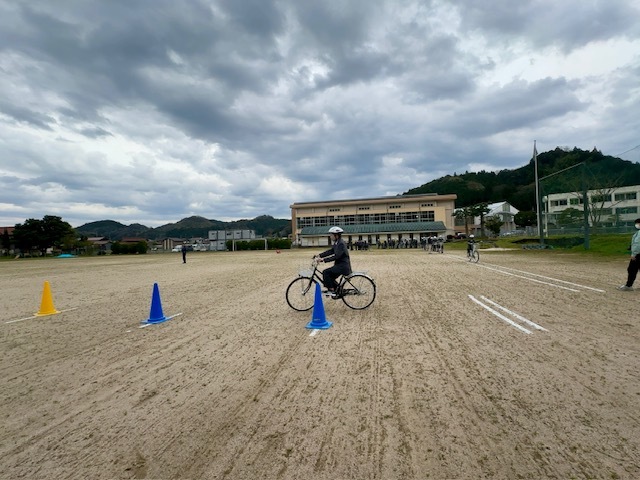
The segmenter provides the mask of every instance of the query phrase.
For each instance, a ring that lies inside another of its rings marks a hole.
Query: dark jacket
[[[349,253],[345,243],[340,237],[332,246],[332,248],[321,253],[318,255],[327,262],[335,261],[335,266],[340,266],[340,270],[344,272],[343,274],[349,274],[352,272],[351,267]]]

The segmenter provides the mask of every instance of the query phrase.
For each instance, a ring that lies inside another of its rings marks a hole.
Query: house
[[[501,218],[502,224],[500,231],[501,234],[516,231],[515,216],[520,211],[505,201],[493,203],[488,205],[489,213],[485,214],[485,218],[492,216],[497,216]],[[480,219],[478,216],[474,221],[474,224],[477,219],[478,228],[480,228]]]
[[[4,255],[13,253],[16,247],[14,242],[13,235],[15,228],[14,226],[4,226],[0,228],[0,254]],[[4,245],[4,241],[5,231],[9,238],[9,245]]]
[[[86,241],[90,242],[94,249],[99,255],[103,255],[109,253],[111,250],[111,246],[112,242],[106,237],[88,237]]]

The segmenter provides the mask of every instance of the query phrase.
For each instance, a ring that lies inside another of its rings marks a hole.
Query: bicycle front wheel
[[[346,279],[345,280],[342,286],[342,300],[350,308],[359,310],[364,309],[371,305],[375,299],[376,295],[376,286],[373,280],[368,276],[360,274],[355,274]]]
[[[287,288],[286,293],[286,299],[289,306],[297,311],[308,311],[314,306],[315,297],[316,281],[309,277],[298,277],[291,282]]]
[[[475,250],[471,253],[470,260],[471,262],[476,263],[479,261],[479,256],[480,258],[479,252],[476,250]]]

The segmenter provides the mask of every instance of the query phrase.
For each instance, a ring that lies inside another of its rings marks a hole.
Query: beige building
[[[347,242],[366,242],[370,245],[376,245],[384,242],[413,241],[431,235],[454,234],[454,221],[453,214],[457,195],[422,194],[343,200],[295,203],[291,205],[293,241],[296,246],[326,246],[330,244],[330,238],[327,232],[330,226],[338,226],[344,229],[343,239]]]

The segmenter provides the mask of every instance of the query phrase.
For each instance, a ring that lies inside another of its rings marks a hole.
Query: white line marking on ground
[[[484,265],[474,264],[477,266],[481,267],[501,273],[505,275],[508,275],[528,280],[532,282],[538,283],[570,291],[575,292],[580,292],[578,290],[560,285],[557,285],[552,283],[546,282],[532,278],[514,274],[509,272],[506,272],[497,268],[492,268],[488,266]]]
[[[35,318],[49,316],[55,315],[66,312],[78,309],[80,307],[75,307],[69,309],[61,310],[55,313],[56,314],[46,315],[39,315],[41,316],[35,315],[20,319],[8,321],[4,323],[7,324],[15,323]]]
[[[483,296],[480,296],[481,299],[490,304],[504,311],[509,314],[513,317],[529,325],[538,330],[547,331],[548,330],[518,314],[518,313],[512,311]]]
[[[515,274],[501,270],[498,268],[493,268],[483,264],[475,263],[471,265],[479,267],[485,268],[502,274],[524,279],[529,281],[546,285],[574,292],[580,292],[578,290],[560,285],[555,284],[520,275]],[[449,255],[449,256],[457,259],[463,261],[467,261],[453,255]],[[527,271],[522,273],[528,273]]]
[[[312,331],[309,336],[314,336],[320,331],[319,329],[316,329],[312,330]]]
[[[500,266],[500,268],[511,270],[522,273],[546,279],[551,280],[570,285],[603,293],[607,292],[604,290],[591,287],[562,280],[533,273],[519,270],[504,266]]]
[[[512,326],[517,329],[527,334],[531,334],[532,332],[511,320],[495,310],[481,302],[471,295],[467,295],[470,299],[496,316]]]

